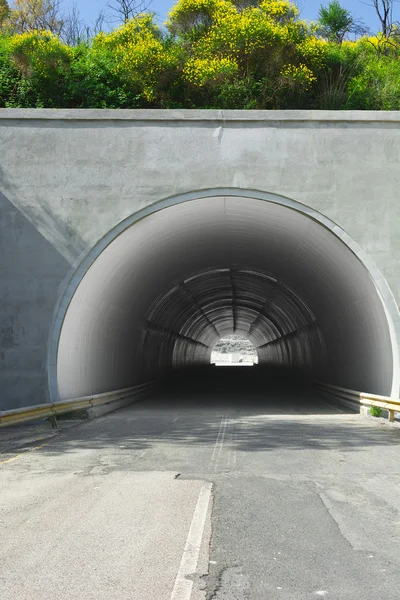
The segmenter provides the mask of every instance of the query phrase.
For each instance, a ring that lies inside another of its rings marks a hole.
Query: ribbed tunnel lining
[[[72,299],[65,317],[59,342],[57,372],[60,398],[71,398],[127,387],[154,377],[166,368],[209,363],[212,348],[219,338],[234,333],[247,337],[257,348],[260,364],[281,364],[303,368],[313,376],[341,386],[383,394],[390,393],[393,374],[392,346],[386,315],[378,292],[368,272],[355,255],[333,233],[305,215],[278,204],[240,197],[216,197],[195,200],[167,208],[151,215],[128,228],[103,251],[84,276]]]

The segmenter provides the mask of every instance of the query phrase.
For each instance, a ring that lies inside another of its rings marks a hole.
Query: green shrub
[[[380,417],[382,414],[382,409],[378,407],[372,406],[369,410],[370,414],[375,417]]]
[[[21,77],[18,68],[12,62],[10,56],[10,48],[11,38],[0,35],[0,107],[7,107],[10,103],[12,103],[20,82]]]
[[[320,39],[317,28],[301,20],[295,5],[288,0],[263,0],[242,4],[228,0],[179,0],[171,11],[167,24],[169,31],[163,31],[156,25],[152,14],[141,14],[113,31],[99,34],[92,39],[75,47],[66,45],[55,35],[46,31],[32,31],[18,35],[0,34],[0,107],[115,108],[181,108],[269,109],[400,110],[400,38],[396,33],[388,40],[380,35],[352,42],[328,41]]]

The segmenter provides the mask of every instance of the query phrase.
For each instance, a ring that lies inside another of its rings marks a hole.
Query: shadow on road
[[[296,451],[308,449],[354,451],[362,451],[374,446],[400,445],[400,429],[372,419],[362,418],[349,410],[339,408],[322,399],[310,387],[310,383],[303,376],[282,370],[267,372],[257,368],[208,368],[210,369],[180,372],[179,376],[167,375],[160,383],[158,391],[148,398],[121,410],[62,432],[42,452],[60,453],[73,452],[80,448],[95,449],[121,446],[125,449],[142,450],[159,446],[164,444],[199,448],[214,445],[221,429],[226,430],[226,443],[236,450],[246,452],[270,452],[283,449]]]

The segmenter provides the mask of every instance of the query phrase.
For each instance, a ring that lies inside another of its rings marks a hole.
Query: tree
[[[76,46],[89,38],[90,33],[90,29],[86,23],[82,19],[77,4],[74,4],[70,10],[64,15],[62,29],[60,36],[64,43],[70,46]]]
[[[351,33],[360,34],[366,33],[366,28],[360,21],[355,19],[351,12],[349,11],[340,4],[339,0],[332,0],[327,7],[321,6],[318,15],[318,23],[320,31],[329,41],[341,44],[347,35]]]
[[[8,15],[7,23],[11,31],[15,33],[24,33],[37,30],[48,31],[58,34],[62,31],[63,23],[60,13],[61,0],[15,0]]]
[[[9,8],[7,0],[0,0],[0,27],[6,20],[9,14]]]
[[[113,0],[108,4],[108,8],[112,11],[112,15],[116,20],[121,21],[125,23],[139,14],[145,12],[150,6],[153,0]]]
[[[393,19],[394,5],[397,0],[370,0],[366,3],[374,8],[381,24],[382,33],[385,38],[389,38],[393,31],[395,23]]]
[[[89,43],[91,39],[97,36],[103,29],[106,18],[103,10],[99,13],[95,21],[91,24],[85,22],[82,18],[77,4],[73,4],[72,8],[62,16],[62,28],[59,34],[62,41],[69,46],[78,46],[83,43]]]
[[[104,11],[100,11],[90,30],[91,32],[91,37],[94,37],[103,31],[105,20],[106,22],[106,16]]]

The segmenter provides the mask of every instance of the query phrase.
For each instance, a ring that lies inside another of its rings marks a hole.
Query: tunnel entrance
[[[279,197],[255,192],[247,195],[234,190],[228,195],[224,192],[171,199],[145,210],[122,223],[98,244],[79,267],[69,284],[56,319],[49,362],[50,384],[53,399],[70,399],[123,388],[156,378],[167,370],[210,365],[212,348],[219,339],[232,334],[247,338],[256,349],[259,365],[291,368],[307,376],[343,387],[386,395],[398,384],[397,350],[391,318],[374,277],[356,254],[356,244],[329,220],[299,204]]]
[[[220,339],[214,346],[211,353],[211,364],[218,366],[252,366],[258,363],[258,357],[256,348],[247,338],[235,335],[231,335]]]

